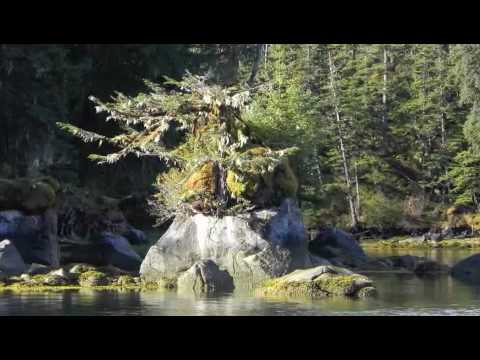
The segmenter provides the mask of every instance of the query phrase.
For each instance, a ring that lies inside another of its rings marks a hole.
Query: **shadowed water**
[[[261,299],[239,291],[229,294],[213,296],[204,296],[184,295],[173,292],[135,292],[131,291],[119,292],[85,290],[50,293],[17,294],[7,293],[0,294],[0,315],[180,315],[265,315],[269,316],[282,315],[467,315],[480,315],[480,286],[471,286],[445,275],[435,277],[419,278],[413,275],[387,274],[371,274],[370,276],[375,282],[380,295],[374,299],[357,300],[338,298],[313,300],[309,299]],[[470,250],[433,249],[431,250],[368,250],[369,256],[381,256],[409,254],[428,257],[450,265],[472,254]]]

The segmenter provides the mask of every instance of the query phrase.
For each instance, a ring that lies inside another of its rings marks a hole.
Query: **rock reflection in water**
[[[379,293],[378,298],[356,300],[345,298],[310,299],[306,298],[261,298],[253,296],[250,291],[238,289],[231,293],[213,295],[185,292],[157,291],[98,291],[86,289],[71,291],[40,293],[9,293],[5,292],[0,294],[0,315],[157,315],[188,315],[228,315],[268,316],[285,315],[464,315],[480,315],[480,287],[463,283],[446,274],[421,278],[411,274],[377,273],[369,275],[375,283]],[[428,257],[448,264],[452,264],[474,252],[466,250],[445,250],[408,252],[396,251],[385,251],[374,254],[380,256],[403,255],[408,254]]]

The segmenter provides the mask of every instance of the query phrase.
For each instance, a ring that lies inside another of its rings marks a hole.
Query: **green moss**
[[[47,177],[36,179],[26,179],[22,178],[13,180],[9,179],[0,179],[0,203],[2,209],[17,209],[31,211],[42,211],[55,205],[56,197],[56,192],[60,186],[54,179]]]
[[[358,279],[358,275],[341,275],[323,274],[314,280],[315,285],[320,289],[332,295],[353,295],[355,290],[354,285],[354,280]]]
[[[136,285],[136,283],[133,277],[134,276],[126,275],[121,275],[123,276],[119,276],[116,282],[117,285],[122,286],[129,286]]]
[[[96,267],[93,266],[88,264],[80,264],[82,263],[73,265],[69,268],[69,272],[73,274],[80,274],[92,271],[96,271]]]
[[[253,179],[248,177],[243,177],[246,179],[242,179],[234,170],[228,170],[227,175],[226,182],[228,191],[229,191],[233,198],[238,199],[243,197],[247,198],[252,196],[255,188],[255,183]]]
[[[109,280],[108,276],[104,273],[97,271],[88,271],[81,274],[80,275],[78,279],[80,286],[84,287],[97,286],[104,286],[109,284]]]
[[[215,189],[214,164],[211,160],[201,166],[194,172],[190,176],[185,183],[185,190],[191,190],[197,192],[201,192],[214,193]]]
[[[366,280],[366,278],[357,274],[349,275],[327,274],[323,274],[312,281],[284,281],[283,278],[271,279],[264,282],[257,290],[258,293],[264,296],[299,296],[314,297],[337,296],[355,296],[358,289],[356,286],[355,281],[360,280]]]
[[[265,147],[254,147],[244,151],[240,156],[251,157],[263,156],[270,152],[270,149],[269,149]]]
[[[11,279],[10,283],[0,282],[0,292],[6,291],[15,292],[52,292],[90,288],[96,291],[157,291],[176,288],[176,280],[166,278],[158,282],[136,282],[134,277],[127,275],[123,275],[116,277],[107,277],[106,274],[96,271],[89,271],[80,275],[78,281],[70,284],[55,284],[48,281],[55,275],[36,275],[26,280],[22,280],[17,277]]]
[[[327,293],[322,291],[315,286],[314,282],[284,282],[280,279],[272,279],[264,282],[256,292],[264,296],[284,296],[288,297],[297,296],[320,297],[327,296]]]

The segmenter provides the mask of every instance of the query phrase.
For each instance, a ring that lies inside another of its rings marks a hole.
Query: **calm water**
[[[419,278],[412,275],[374,274],[368,275],[376,282],[379,298],[363,300],[338,299],[264,300],[240,292],[212,297],[185,295],[168,292],[110,292],[86,290],[52,293],[30,294],[0,294],[0,315],[270,315],[447,315],[480,315],[480,286],[470,286],[446,276],[431,278]],[[377,252],[369,250],[369,255],[378,256],[410,254],[429,257],[450,265],[474,253],[467,250],[434,249],[427,251],[387,251]]]

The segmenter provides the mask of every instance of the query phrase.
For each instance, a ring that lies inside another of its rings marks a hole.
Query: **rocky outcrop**
[[[22,258],[20,254],[14,245],[11,241],[6,239],[0,242],[0,272],[7,275],[18,275],[23,273],[28,269]]]
[[[13,243],[27,264],[37,263],[54,268],[69,262],[86,262],[98,265],[113,265],[130,271],[138,271],[142,260],[129,245],[146,243],[146,235],[128,223],[120,208],[120,201],[109,197],[95,195],[81,189],[63,188],[53,179],[47,177],[38,179],[0,179],[0,239],[7,238]]]
[[[179,291],[190,291],[204,293],[227,291],[232,291],[234,287],[233,279],[226,270],[221,270],[216,263],[211,260],[203,260],[197,262],[188,270],[179,277],[177,284]]]
[[[334,248],[339,250],[344,254],[358,257],[367,258],[363,250],[355,239],[352,235],[340,229],[334,228],[327,228],[329,229],[324,229],[317,232],[315,237],[309,244],[309,248],[313,253],[318,252],[320,256],[323,250],[327,248]]]
[[[257,294],[262,296],[287,297],[321,297],[334,296],[361,297],[374,296],[376,292],[374,287],[372,281],[365,276],[354,273],[346,269],[332,266],[319,266],[305,270],[297,270],[289,274],[279,278],[266,281],[262,286],[257,289]]]
[[[111,265],[129,271],[138,271],[140,267],[142,260],[138,254],[131,247],[129,241],[125,238],[116,234],[106,232],[97,235],[92,241],[84,244],[75,243],[62,245],[62,263],[84,263],[101,266]]]
[[[59,264],[58,244],[56,234],[56,217],[53,210],[47,211],[41,215],[28,215],[16,210],[0,211],[0,237],[9,238],[13,242],[24,259],[26,263],[38,263],[47,265],[58,266]]]
[[[462,260],[453,266],[451,274],[454,277],[462,281],[474,284],[480,284],[480,254],[476,254]]]
[[[294,270],[314,266],[316,259],[309,254],[307,247],[307,239],[300,211],[293,200],[287,198],[280,207],[256,211],[235,216],[216,217],[199,214],[193,216],[177,217],[168,230],[148,252],[141,266],[140,272],[142,277],[148,281],[156,281],[160,279],[176,277],[194,265],[197,261],[210,259],[229,272],[235,281],[235,285],[241,282],[253,284],[267,278],[282,276]]]
[[[339,229],[333,228],[329,228],[327,229],[323,229],[317,232],[315,238],[309,242],[309,250],[316,255],[330,260],[334,263],[343,266],[357,266],[363,264],[368,258],[358,243],[351,234]]]
[[[50,271],[49,267],[41,264],[32,263],[30,266],[27,273],[30,275],[36,275],[45,274],[49,272]]]

